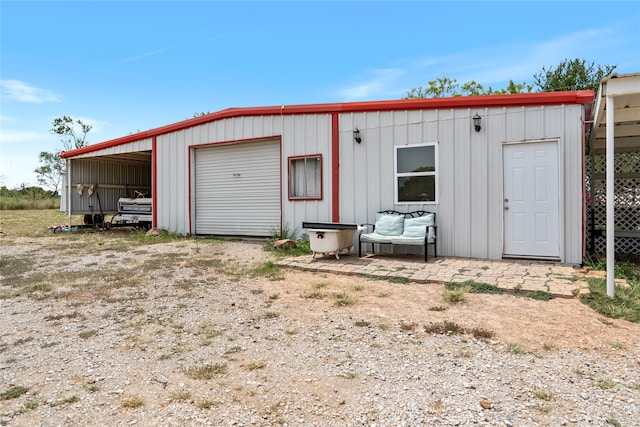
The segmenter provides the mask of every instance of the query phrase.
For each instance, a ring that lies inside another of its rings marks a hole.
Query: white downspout
[[[606,101],[606,256],[607,262],[606,271],[607,295],[613,299],[615,291],[614,285],[615,271],[615,208],[614,204],[615,190],[615,149],[614,132],[615,128],[614,115],[614,97],[607,94]]]

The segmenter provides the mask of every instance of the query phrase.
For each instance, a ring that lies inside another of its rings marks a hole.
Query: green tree
[[[93,127],[79,119],[75,120],[67,116],[63,116],[53,120],[53,125],[50,131],[55,134],[59,135],[60,139],[63,144],[63,151],[80,148],[87,145],[86,139],[87,135]]]
[[[435,98],[465,96],[472,96],[502,94],[527,93],[532,91],[533,87],[525,82],[521,83],[515,83],[512,79],[506,88],[495,90],[491,87],[486,88],[481,84],[474,81],[473,80],[462,84],[458,84],[457,80],[445,75],[428,82],[428,87],[419,86],[411,89],[403,99]]]
[[[49,189],[56,195],[58,194],[62,175],[66,172],[66,161],[60,157],[60,152],[83,147],[87,145],[87,135],[93,127],[79,119],[75,120],[67,116],[63,116],[53,120],[52,125],[51,132],[58,135],[63,145],[63,150],[47,151],[40,152],[39,160],[42,165],[34,170],[37,176],[38,183]]]
[[[581,90],[590,89],[596,92],[602,78],[610,75],[618,66],[601,65],[581,59],[565,59],[556,67],[544,68],[533,76],[534,83],[530,84],[526,82],[516,83],[511,79],[505,88],[499,89],[494,89],[490,86],[486,88],[473,80],[459,85],[457,80],[445,75],[429,82],[427,87],[420,86],[410,89],[402,99],[435,98],[461,96],[471,96],[505,94],[531,93],[537,87],[536,92],[546,92],[572,90]]]
[[[597,65],[593,62],[589,63],[585,60],[576,58],[577,59],[565,59],[556,67],[543,68],[539,73],[534,74],[534,83],[542,92],[546,92],[570,90],[579,90],[590,89],[597,92],[601,80],[605,77],[611,75],[618,66],[604,65]]]

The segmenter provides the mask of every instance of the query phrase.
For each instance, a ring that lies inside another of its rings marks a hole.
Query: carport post
[[[614,113],[614,97],[607,93],[606,100],[606,255],[607,260],[606,273],[607,295],[613,299],[615,290],[614,284],[615,272],[615,208],[614,204],[615,190],[615,161],[614,132],[615,128]]]
[[[68,220],[68,224],[69,230],[71,227],[72,214],[71,203],[72,198],[71,195],[71,187],[72,189],[71,180],[71,159],[66,159],[66,173],[67,195],[66,193],[67,200],[66,207],[67,205]]]

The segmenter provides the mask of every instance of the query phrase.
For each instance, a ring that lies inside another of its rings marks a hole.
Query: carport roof
[[[288,105],[264,107],[231,108],[179,122],[73,150],[61,153],[61,158],[70,158],[80,155],[152,137],[223,119],[237,117],[272,115],[354,113],[362,112],[456,108],[488,108],[541,105],[576,104],[591,104],[594,96],[593,91],[589,90],[579,91],[551,92],[518,94],[437,98],[343,103],[294,105]]]
[[[599,90],[595,108],[592,113],[593,124],[590,139],[591,148],[598,152],[603,152],[606,146],[606,131],[607,127],[606,100],[607,95],[615,96],[614,119],[615,151],[640,151],[640,73],[620,75],[615,74],[602,80]]]

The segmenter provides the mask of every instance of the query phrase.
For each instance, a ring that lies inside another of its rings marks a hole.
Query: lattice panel
[[[616,153],[615,166],[616,175],[614,192],[615,212],[615,226],[617,232],[631,232],[640,233],[640,152],[634,153]],[[595,225],[595,235],[592,248],[592,213],[587,211],[587,228],[586,233],[588,249],[597,253],[604,253],[606,249],[606,239],[600,230],[604,230],[606,225],[606,184],[604,175],[606,171],[606,160],[604,155],[595,155],[593,161],[593,165],[590,157],[585,158],[585,182],[587,194],[587,208],[593,208],[593,221]],[[617,254],[640,254],[640,234],[636,237],[616,237],[615,249]],[[593,196],[590,194],[593,185]]]

